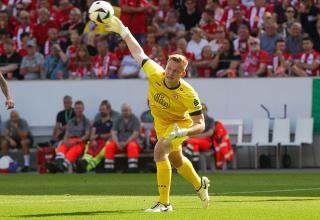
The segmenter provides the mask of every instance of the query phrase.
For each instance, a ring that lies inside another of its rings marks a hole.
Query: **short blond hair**
[[[171,54],[173,55],[169,55],[168,60],[168,62],[172,60],[173,61],[177,63],[182,64],[184,70],[186,70],[186,69],[188,65],[188,61],[186,57],[180,54]]]

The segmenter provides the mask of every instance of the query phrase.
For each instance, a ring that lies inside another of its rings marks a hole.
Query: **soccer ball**
[[[93,2],[89,9],[89,16],[90,20],[96,23],[106,23],[106,20],[110,18],[114,15],[114,10],[111,4],[105,1],[96,1],[94,2]]]

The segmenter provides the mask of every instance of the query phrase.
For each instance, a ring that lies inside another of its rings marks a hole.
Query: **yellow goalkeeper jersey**
[[[170,125],[176,123],[181,127],[188,127],[192,126],[192,121],[190,116],[197,115],[201,114],[202,107],[197,93],[187,82],[182,79],[180,81],[180,85],[176,88],[171,89],[166,86],[164,82],[165,75],[165,71],[160,65],[150,59],[143,63],[143,69],[149,81],[148,96],[150,108],[155,121],[156,128],[160,126],[165,127]]]

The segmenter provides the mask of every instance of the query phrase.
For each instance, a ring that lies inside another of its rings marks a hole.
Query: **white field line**
[[[320,190],[320,188],[303,188],[301,189],[290,189],[274,190],[268,190],[254,191],[250,191],[234,192],[217,193],[210,193],[210,195],[225,195],[242,194],[249,194],[262,193],[266,193],[283,192],[287,192],[304,191],[315,191]]]

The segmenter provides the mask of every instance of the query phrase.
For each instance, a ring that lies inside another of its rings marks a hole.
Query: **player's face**
[[[184,76],[185,74],[185,72],[181,64],[171,60],[169,61],[168,62],[165,71],[165,78],[166,82],[173,83],[171,84],[178,83],[180,79],[180,78]]]
[[[102,117],[104,117],[108,116],[109,112],[108,107],[105,105],[101,105],[99,110]]]
[[[131,115],[131,108],[128,106],[122,106],[121,112],[123,117],[125,118],[129,118]]]
[[[77,116],[82,116],[84,111],[84,106],[81,104],[77,104],[78,105],[75,105],[74,109],[76,117]]]
[[[66,99],[64,99],[63,104],[64,104],[64,108],[66,109],[70,109],[72,106],[72,100],[68,98]]]
[[[19,113],[14,111],[12,111],[10,115],[10,118],[12,122],[17,123],[19,120]]]
[[[306,41],[303,41],[303,49],[306,51],[312,50],[313,46],[312,42],[308,40],[304,40]]]

